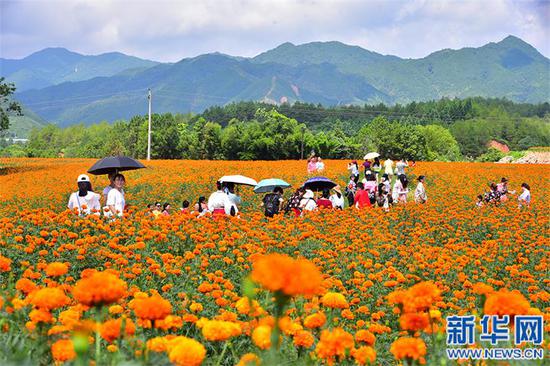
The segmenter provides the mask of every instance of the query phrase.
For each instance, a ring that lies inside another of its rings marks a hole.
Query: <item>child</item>
[[[189,213],[189,208],[190,204],[188,200],[184,200],[182,203],[182,205],[181,212],[184,213]]]
[[[480,208],[483,207],[484,203],[484,199],[482,195],[478,195],[477,197],[478,201],[476,203],[476,207]]]
[[[427,202],[427,195],[426,190],[424,186],[425,176],[422,175],[418,177],[418,184],[414,193],[416,203],[423,204]]]
[[[526,183],[522,183],[521,188],[522,188],[522,192],[520,196],[518,198],[518,207],[520,208],[524,205],[528,207],[529,207],[531,198],[530,190],[530,186]]]

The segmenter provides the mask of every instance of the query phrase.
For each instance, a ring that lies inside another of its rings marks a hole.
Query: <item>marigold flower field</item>
[[[413,364],[450,365],[446,358],[445,316],[459,314],[542,314],[545,319],[545,351],[548,355],[550,323],[549,167],[540,165],[507,165],[472,163],[419,163],[408,171],[411,183],[417,175],[427,175],[428,204],[395,206],[388,212],[377,209],[314,212],[299,218],[281,216],[266,220],[259,206],[262,195],[254,195],[251,188],[241,188],[241,217],[215,220],[177,213],[157,219],[145,216],[145,204],[160,201],[178,207],[185,198],[194,203],[199,195],[209,195],[217,178],[226,174],[243,174],[258,179],[280,177],[298,187],[306,178],[304,162],[152,161],[146,169],[126,173],[129,216],[112,222],[94,216],[82,218],[65,209],[69,194],[76,189],[75,179],[92,165],[94,160],[46,159],[0,159],[0,356],[0,364],[153,365],[212,365]],[[518,209],[515,195],[498,207],[475,208],[475,197],[486,190],[487,183],[508,176],[510,189],[517,190],[523,181],[531,184],[532,207]],[[347,174],[345,161],[326,161],[328,177],[344,184]],[[105,176],[92,176],[92,185],[98,192],[108,183]]]

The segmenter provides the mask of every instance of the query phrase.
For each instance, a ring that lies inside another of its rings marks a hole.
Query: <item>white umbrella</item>
[[[380,154],[376,152],[371,152],[369,153],[364,156],[364,160],[367,160],[376,158],[380,156]]]
[[[239,175],[228,175],[220,178],[218,181],[222,183],[229,183],[246,185],[255,186],[257,185],[257,181],[251,178],[245,176]]]

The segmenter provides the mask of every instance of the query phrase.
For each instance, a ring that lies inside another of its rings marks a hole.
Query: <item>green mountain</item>
[[[500,42],[488,44],[479,48],[465,48],[458,50],[441,50],[421,59],[403,59],[393,56],[385,56],[354,46],[350,46],[337,42],[315,42],[297,46],[287,43],[257,56],[252,61],[259,63],[279,63],[290,65],[331,63],[337,67],[339,71],[364,77],[371,85],[394,98],[398,103],[453,97],[485,96],[490,97],[506,97],[517,102],[537,102],[550,100],[550,60],[539,53],[534,47],[514,36],[508,36]]]
[[[497,43],[491,43],[479,48],[465,48],[458,50],[441,50],[421,59],[406,59],[383,55],[354,46],[350,46],[337,42],[315,42],[297,46],[287,43],[250,59],[229,56],[217,53],[182,60],[173,64],[163,64],[141,69],[127,69],[114,75],[98,77],[82,81],[66,82],[37,90],[29,90],[15,94],[16,98],[43,118],[64,125],[82,122],[89,123],[127,118],[147,112],[147,88],[153,89],[153,112],[200,112],[208,107],[243,100],[259,100],[271,103],[293,102],[298,101],[328,105],[338,105],[384,103],[388,104],[430,100],[445,97],[467,97],[471,96],[504,97],[520,102],[533,102],[550,101],[550,61],[531,46],[516,37],[510,36]]]
[[[92,56],[82,55],[63,48],[48,48],[32,54],[22,59],[0,59],[0,75],[5,76],[7,81],[15,83],[19,92],[32,89],[38,89],[68,81],[81,81],[100,76],[111,76],[132,69],[146,69],[159,63],[115,52]]]
[[[47,123],[46,121],[31,110],[23,106],[21,116],[13,115],[9,117],[10,121],[10,127],[8,131],[8,136],[18,138],[26,138],[31,130],[35,128],[39,129],[45,126]]]

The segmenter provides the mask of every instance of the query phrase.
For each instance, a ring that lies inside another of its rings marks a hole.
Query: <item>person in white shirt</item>
[[[522,191],[522,192],[518,198],[519,208],[520,208],[524,205],[528,207],[530,204],[531,197],[530,190],[530,186],[526,183],[522,183],[521,187]]]
[[[107,197],[106,206],[110,209],[106,212],[110,212],[105,216],[112,216],[116,215],[122,218],[125,207],[125,196],[123,188],[125,184],[125,177],[121,174],[116,174],[113,180],[114,186],[108,193]]]
[[[316,171],[319,172],[323,172],[325,169],[325,165],[321,158],[322,157],[318,157],[317,159],[316,166]]]
[[[230,206],[229,198],[227,194],[223,192],[222,187],[222,183],[216,181],[217,191],[212,193],[209,197],[207,205],[208,207],[208,211],[212,213],[212,214],[221,215],[225,214],[225,205]]]
[[[415,202],[418,203],[422,204],[427,202],[427,194],[424,185],[425,177],[422,175],[418,177],[418,184],[415,190],[414,197],[415,195]]]
[[[389,158],[384,161],[384,165],[385,173],[386,174],[389,176],[390,182],[394,173],[393,170],[393,161]]]
[[[108,176],[110,183],[109,185],[104,188],[102,193],[104,202],[108,201],[107,200],[108,192],[109,194],[110,190],[114,188],[114,178],[116,174],[116,173],[112,172],[114,173],[109,173]]]
[[[306,189],[301,201],[300,202],[300,208],[302,209],[302,213],[304,211],[313,211],[317,209],[317,205],[315,200],[314,198],[315,196],[312,190]]]
[[[68,208],[71,210],[77,209],[80,216],[81,215],[87,215],[91,214],[98,215],[100,214],[100,195],[93,192],[89,176],[85,174],[80,174],[77,179],[78,191],[71,194],[69,200],[68,204]]]
[[[396,164],[396,170],[397,176],[406,174],[405,173],[405,167],[408,167],[408,163],[402,159],[400,159]]]
[[[341,191],[339,186],[337,186],[332,189],[336,192],[334,194],[330,196],[329,200],[331,201],[333,208],[338,209],[343,209],[344,207],[344,198]]]
[[[225,188],[224,191],[225,191],[227,195],[228,203],[225,207],[225,211],[226,215],[237,216],[239,211],[238,206],[241,205],[242,201],[241,197],[234,193],[235,187],[236,186],[232,183],[227,183]]]
[[[394,202],[405,203],[407,202],[408,187],[408,181],[405,175],[400,175],[396,181],[394,185],[392,193],[392,197]]]

